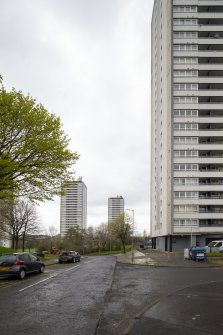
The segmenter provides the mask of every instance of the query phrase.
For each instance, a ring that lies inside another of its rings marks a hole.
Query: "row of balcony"
[[[185,119],[184,122],[180,123],[174,123],[174,130],[190,131],[191,130],[198,131],[196,130],[205,131],[223,131],[223,123],[200,123],[198,124],[194,122],[185,122]]]
[[[211,151],[203,150],[177,150],[175,151],[174,152],[174,158],[223,158],[223,151],[219,151],[215,150]]]
[[[209,110],[205,109],[193,110],[188,109],[178,110],[178,109],[173,111],[174,118],[182,118],[183,122],[185,122],[185,119],[188,118],[188,123],[191,120],[196,123],[201,121],[199,120],[201,120],[206,123],[208,122],[211,123],[213,122],[208,121],[208,117],[210,119],[217,118],[217,121],[220,121],[221,117],[223,119],[223,110]],[[223,120],[222,121],[223,124]]]

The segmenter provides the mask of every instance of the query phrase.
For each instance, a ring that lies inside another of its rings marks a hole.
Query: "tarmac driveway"
[[[222,317],[223,297],[223,282],[214,282],[209,284],[197,285],[181,290],[162,299],[143,314],[135,324],[129,333],[129,335],[149,334],[164,335],[162,334],[175,335],[202,335],[200,334],[207,335],[208,334],[219,335],[223,333],[223,321]]]
[[[111,288],[107,295],[104,306],[104,310],[100,318],[96,334],[101,335],[176,335],[205,335],[209,334],[216,335],[223,334],[223,320],[222,316],[223,298],[223,267],[203,266],[198,263],[196,268],[195,266],[196,262],[182,263],[182,266],[143,266],[128,264],[124,264],[118,262],[115,269]]]

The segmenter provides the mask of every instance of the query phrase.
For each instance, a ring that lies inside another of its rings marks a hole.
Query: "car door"
[[[39,270],[41,266],[40,264],[41,263],[37,261],[37,257],[35,255],[29,254],[29,256],[31,260],[32,265],[31,268],[32,266],[32,271],[36,271],[35,272]]]
[[[33,267],[31,259],[29,255],[30,254],[23,254],[19,255],[19,260],[23,261],[26,268],[27,273],[32,272],[33,272]]]

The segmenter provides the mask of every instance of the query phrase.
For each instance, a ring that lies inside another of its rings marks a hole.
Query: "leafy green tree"
[[[122,213],[117,219],[113,220],[108,223],[108,227],[109,231],[114,238],[116,238],[121,241],[123,247],[123,251],[125,254],[126,250],[126,247],[125,249],[126,244],[130,237],[132,230],[132,225],[131,218],[128,214]]]
[[[77,251],[82,252],[84,239],[84,231],[79,226],[75,226],[68,229],[64,237],[63,242],[64,247],[68,249],[69,250],[73,250]]]
[[[25,96],[21,91],[17,91],[13,88],[9,93],[2,85],[0,91],[0,200],[12,196],[25,196],[32,200],[42,201],[52,199],[54,195],[60,193],[61,187],[69,182],[74,180],[74,173],[71,169],[74,163],[79,157],[77,153],[73,152],[68,149],[69,140],[62,129],[60,118],[50,113],[44,108],[42,104],[37,104],[35,100],[29,95]]]

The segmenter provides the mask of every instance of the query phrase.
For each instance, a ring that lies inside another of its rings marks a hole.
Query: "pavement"
[[[157,266],[165,267],[163,266],[170,267],[190,267],[194,268],[201,267],[201,268],[206,267],[210,267],[223,266],[223,257],[210,257],[203,261],[196,261],[184,259],[184,252],[166,252],[154,249],[145,249],[147,250],[139,251],[135,250],[128,252],[125,254],[121,254],[117,255],[117,261],[123,263],[133,264],[137,265],[154,266],[159,267]]]
[[[118,262],[129,264],[142,265],[146,266],[167,267],[184,267],[197,268],[222,266],[223,268],[223,257],[210,257],[203,261],[196,261],[184,259],[184,252],[166,252],[155,249],[147,249],[142,251],[135,250],[128,252],[124,254],[120,254],[116,255]],[[44,261],[45,265],[53,265],[59,262],[57,259],[53,259]]]

